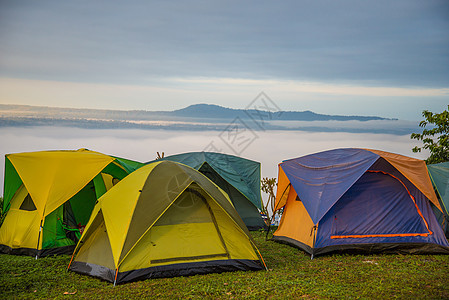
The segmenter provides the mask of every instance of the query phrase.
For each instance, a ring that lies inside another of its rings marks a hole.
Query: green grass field
[[[257,244],[268,266],[269,271],[247,272],[238,272],[147,280],[114,286],[110,283],[84,275],[66,271],[70,256],[57,256],[38,259],[0,254],[0,298],[5,299],[53,298],[64,299],[137,299],[141,298],[168,299],[240,299],[244,298],[257,299],[271,298],[276,299],[343,299],[347,298],[360,299],[449,299],[449,255],[338,255],[322,256],[310,261],[310,256],[295,248],[266,240],[263,232],[252,232]]]

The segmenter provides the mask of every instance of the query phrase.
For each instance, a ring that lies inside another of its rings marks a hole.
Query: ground
[[[271,241],[266,241],[264,232],[252,232],[269,270],[253,272],[238,272],[146,280],[114,286],[110,283],[84,275],[66,271],[71,256],[56,256],[37,259],[23,256],[0,255],[0,299],[54,298],[59,299],[137,299],[141,298],[168,299],[240,299],[244,298],[255,299],[333,299],[337,298],[356,299],[388,299],[392,298],[407,299],[449,299],[449,255],[332,255],[316,257],[312,261],[309,255],[298,249]]]

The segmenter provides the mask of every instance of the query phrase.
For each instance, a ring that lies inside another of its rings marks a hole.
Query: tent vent
[[[22,210],[29,211],[33,211],[37,209],[30,195],[31,194],[27,194],[27,195],[24,200],[19,209]]]

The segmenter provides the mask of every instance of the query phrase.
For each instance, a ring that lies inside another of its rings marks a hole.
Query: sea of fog
[[[0,165],[2,169],[0,179],[3,185],[4,163],[4,155],[10,153],[25,152],[45,150],[61,150],[85,148],[100,152],[143,162],[154,160],[157,156],[156,152],[165,152],[165,156],[184,152],[199,151],[213,151],[242,156],[249,159],[261,162],[262,168],[262,177],[277,177],[277,165],[284,160],[330,149],[350,147],[378,149],[422,159],[427,157],[428,153],[414,153],[410,150],[417,144],[417,140],[411,140],[409,135],[371,134],[323,132],[288,131],[251,131],[235,133],[228,131],[193,131],[159,130],[117,129],[87,129],[63,127],[27,127],[23,128],[9,127],[0,127]]]

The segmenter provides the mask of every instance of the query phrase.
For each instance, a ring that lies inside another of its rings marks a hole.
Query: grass
[[[178,298],[187,299],[258,299],[262,298],[279,299],[333,299],[337,298],[358,299],[388,299],[392,298],[405,299],[449,299],[449,255],[336,255],[322,256],[310,261],[310,256],[295,248],[266,240],[263,232],[253,232],[253,236],[268,266],[269,271],[247,272],[238,272],[147,280],[114,286],[107,282],[95,278],[66,271],[70,256],[58,256],[42,258],[37,260],[31,257],[0,255],[0,299],[31,299],[35,298],[78,299],[137,299],[141,298],[168,299]]]

